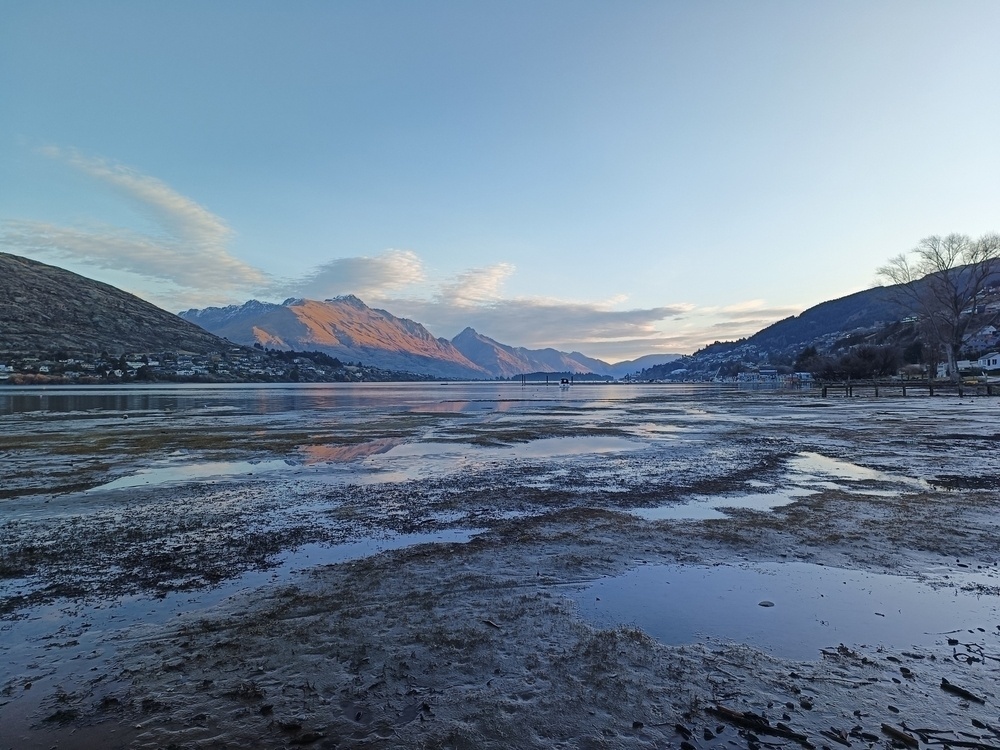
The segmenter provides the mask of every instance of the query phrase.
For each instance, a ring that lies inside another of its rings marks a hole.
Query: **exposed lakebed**
[[[4,389],[0,396],[0,664],[0,747],[193,747],[209,741],[265,747],[315,746],[643,746],[681,741],[675,726],[718,729],[705,709],[716,704],[767,713],[784,704],[792,727],[818,739],[833,726],[880,734],[880,722],[922,719],[954,732],[997,718],[939,689],[942,677],[993,704],[1000,657],[997,570],[1000,507],[994,399],[820,399],[816,393],[757,393],[694,387],[576,385],[569,388],[484,383],[236,388]],[[732,729],[702,747],[741,741]]]

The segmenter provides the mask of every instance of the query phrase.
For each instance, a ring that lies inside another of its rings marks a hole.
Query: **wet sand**
[[[824,399],[809,393],[754,393],[656,387],[575,386],[567,391],[481,384],[366,393],[346,400],[318,394],[192,397],[88,410],[85,400],[62,409],[0,411],[0,469],[10,478],[0,502],[0,747],[616,747],[810,745],[821,747],[885,745],[900,730],[923,744],[1000,747],[997,672],[1000,661],[1000,545],[998,541],[1000,399]]]

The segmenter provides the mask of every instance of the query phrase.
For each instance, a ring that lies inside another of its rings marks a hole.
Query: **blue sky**
[[[1000,229],[1000,3],[992,2],[393,2],[63,2],[4,0],[0,34],[0,249],[49,262],[125,288],[170,310],[292,296],[323,298],[346,293],[427,325],[435,335],[451,337],[467,325],[508,344],[577,350],[613,361],[656,352],[689,352],[711,341],[748,335],[774,320],[872,285],[875,268],[928,235],[961,232],[975,236]]]

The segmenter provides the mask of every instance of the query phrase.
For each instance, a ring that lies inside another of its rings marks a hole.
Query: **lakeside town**
[[[289,352],[234,346],[229,350],[206,354],[166,351],[154,353],[129,352],[116,356],[107,352],[96,355],[71,355],[65,352],[14,355],[0,361],[0,382],[12,385],[39,385],[174,382],[330,382],[413,381],[427,380],[432,378],[411,373],[385,370],[360,363],[346,363],[321,352]]]

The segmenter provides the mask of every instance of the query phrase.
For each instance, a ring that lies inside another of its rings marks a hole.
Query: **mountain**
[[[550,348],[534,350],[502,344],[470,328],[466,329],[452,339],[452,344],[469,359],[496,376],[509,377],[524,373],[552,372],[581,374],[592,373],[620,378],[649,366],[673,360],[681,356],[676,354],[648,355],[635,360],[610,364],[602,360],[589,357],[579,352],[566,353]]]
[[[505,345],[468,327],[450,341],[434,337],[420,324],[368,306],[354,295],[321,301],[290,298],[280,305],[252,300],[242,305],[188,310],[180,313],[180,317],[232,342],[283,350],[317,350],[346,361],[360,361],[382,368],[445,377],[478,379],[513,376],[534,372],[591,373],[621,377],[641,369],[644,362],[659,363],[674,359],[680,355],[650,355],[639,360],[612,365],[577,352],[565,353],[552,348],[534,349]]]
[[[231,345],[199,327],[126,292],[57,267],[7,253],[0,253],[0,352],[30,354],[58,351],[74,354],[109,352],[117,355],[128,352],[182,351],[199,354],[227,350]]]
[[[647,368],[675,361],[683,357],[684,355],[673,353],[668,353],[664,354],[656,354],[646,355],[633,360],[624,361],[609,365],[610,369],[607,373],[617,378],[621,378],[641,371]]]
[[[790,368],[806,348],[814,348],[820,356],[842,357],[858,345],[889,346],[901,351],[909,363],[916,363],[920,357],[921,345],[925,340],[918,311],[906,302],[910,299],[899,286],[879,286],[816,305],[799,314],[779,321],[740,341],[716,342],[681,360],[643,370],[639,378],[646,379],[728,376],[763,364]],[[970,315],[969,323],[972,327],[966,342],[970,349],[1000,345],[988,324],[994,323],[1000,304],[1000,269],[986,276],[976,312],[968,308],[962,315]],[[912,294],[932,299],[940,299],[940,274],[931,274],[913,282]],[[969,268],[959,266],[948,273],[957,273],[959,288]]]
[[[450,341],[433,337],[421,324],[367,306],[356,297],[350,295],[321,301],[290,298],[281,304],[265,303],[254,300],[238,306],[191,309],[179,314],[183,319],[234,342],[250,345],[259,344],[267,348],[286,350],[317,350],[346,361],[359,361],[382,368],[445,377],[481,379],[493,377],[492,373],[464,356]]]
[[[569,354],[551,348],[532,350],[522,347],[514,347],[500,343],[471,329],[467,328],[452,339],[451,343],[466,357],[495,376],[509,377],[524,373],[537,372],[561,372],[582,373],[593,372],[604,374],[609,365],[602,361],[589,358],[576,352]]]
[[[898,293],[891,287],[877,287],[816,305],[800,314],[777,322],[763,329],[747,339],[747,343],[769,350],[799,349],[825,337],[838,337],[852,330],[872,328],[898,320],[907,313],[899,302]]]

